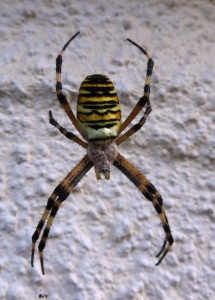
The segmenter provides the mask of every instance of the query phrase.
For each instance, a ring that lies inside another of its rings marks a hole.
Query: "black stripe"
[[[147,76],[150,76],[151,77],[154,64],[153,60],[151,58],[148,60],[147,69]]]
[[[170,231],[171,233],[170,228],[167,220],[167,224],[163,224],[163,226],[165,233],[170,233]],[[172,239],[173,241],[173,238]],[[168,240],[169,242],[169,239]]]
[[[146,102],[147,104],[148,98],[149,97],[143,96],[139,99],[139,100],[137,104],[137,105],[142,107],[145,106]]]
[[[158,204],[154,204],[155,209],[158,214],[161,214],[162,212],[161,206]]]
[[[146,55],[147,55],[147,53],[144,49],[134,42],[132,40],[128,39],[127,39],[130,43],[137,47],[140,51]]]
[[[119,160],[116,160],[114,163],[115,166],[124,174],[132,181],[130,182],[133,182],[136,187],[137,185],[137,187],[141,185],[141,183],[139,179],[133,174],[123,165],[121,164]]]
[[[84,83],[93,83],[91,84],[96,83],[94,84],[101,83],[110,84],[112,83],[107,76],[98,74],[94,74],[94,75],[87,76],[83,82]]]
[[[160,194],[156,199],[157,199],[157,200],[162,207],[163,204],[163,200]]]
[[[93,125],[87,127],[97,130],[103,128],[110,128],[116,125],[118,123],[115,123],[111,124],[107,124],[102,126],[100,125]]]
[[[132,129],[134,133],[141,129],[142,126],[138,123],[134,125],[131,129]]]
[[[105,120],[94,120],[82,121],[79,122],[89,124],[102,123],[108,123],[120,121],[120,119],[114,118],[113,119]],[[78,119],[80,120],[79,117]]]
[[[88,86],[84,86],[83,82],[80,88],[80,90],[82,89],[84,90],[93,92],[96,88],[96,91],[101,91],[101,92],[105,91],[109,92],[107,91],[113,91],[114,89],[114,87],[113,86],[109,87],[111,86],[102,86],[94,85],[93,87],[93,83],[90,82]]]
[[[116,160],[114,163],[114,164],[118,169],[122,171],[122,173],[126,175],[133,184],[138,188],[142,185],[140,180],[133,174],[123,165],[119,162],[121,161]],[[152,202],[154,199],[154,197],[147,189],[148,186],[147,185],[143,191],[141,189],[141,192],[145,197],[148,200]],[[156,209],[157,211],[157,208]]]
[[[95,110],[104,109],[113,108],[117,106],[115,104],[111,105],[103,105],[103,103],[100,104],[99,102],[98,105],[84,105],[83,103],[83,108],[88,109]]]
[[[65,51],[68,46],[70,43],[80,32],[77,32],[76,34],[72,36],[64,46],[62,50],[63,51]]]
[[[105,112],[101,112],[94,110],[88,113],[79,111],[77,111],[77,115],[82,115],[80,114],[87,116],[89,116],[95,114],[100,116],[104,116],[108,114],[109,113],[114,114],[116,114],[121,111],[119,110],[116,111],[108,110]]]
[[[102,102],[94,101],[90,100],[81,102],[79,98],[78,103],[80,105],[84,105],[82,106],[87,105],[93,105],[97,104],[95,105],[100,105],[102,106],[108,104],[108,105],[110,104],[116,106],[119,104],[118,101],[111,100],[109,101],[100,101]]]
[[[57,97],[59,101],[61,104],[62,105],[64,105],[68,103],[66,97],[61,93],[62,94],[58,94]]]
[[[46,242],[41,239],[39,244],[38,247],[39,252],[42,252],[45,247]],[[44,238],[47,238],[49,234],[50,230],[51,229],[46,227],[44,230],[43,235]]]
[[[155,194],[157,191],[153,184],[152,184],[149,182],[148,186],[147,184],[147,189],[153,194]]]
[[[94,97],[99,98],[107,97],[112,98],[116,97],[117,95],[116,93],[102,92],[102,94],[100,93],[96,90],[94,92],[86,93],[88,94],[83,93],[79,93],[79,97],[82,96],[80,97],[90,98]]]
[[[59,55],[56,60],[56,71],[57,73],[61,73],[62,60],[62,56],[60,55]]]
[[[148,93],[149,95],[150,91],[150,85],[145,85],[144,88],[144,93]]]
[[[61,82],[57,82],[56,85],[56,90],[62,90],[62,86]]]

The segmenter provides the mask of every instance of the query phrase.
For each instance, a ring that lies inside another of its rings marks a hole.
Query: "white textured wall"
[[[0,74],[0,136],[1,142],[0,161],[0,226],[1,230],[0,255],[0,299],[38,299],[40,294],[47,294],[49,300],[101,300],[184,299],[188,300],[213,299],[214,295],[215,264],[214,257],[215,226],[214,199],[215,182],[214,175],[215,66],[214,57],[215,36],[214,32],[215,16],[215,1],[179,1],[174,0],[158,1],[66,1],[1,1],[0,24],[1,47]],[[138,167],[153,183],[163,196],[167,213],[175,240],[175,246],[160,266],[155,268],[155,255],[161,246],[164,236],[158,217],[152,206],[117,169],[113,168],[110,181],[97,181],[92,169],[62,206],[55,220],[44,255],[45,259],[46,275],[42,276],[37,251],[34,269],[30,265],[31,237],[50,194],[58,183],[84,154],[84,150],[59,134],[48,122],[48,110],[52,110],[56,119],[70,130],[74,129],[57,101],[55,94],[55,58],[67,39],[80,29],[81,33],[70,45],[64,57],[63,72],[64,90],[74,109],[80,83],[88,74],[101,73],[109,76],[114,83],[120,98],[124,119],[142,94],[146,67],[146,58],[124,39],[130,38],[146,48],[153,56],[155,63],[154,74],[151,87],[151,97],[153,111],[142,130],[120,146],[121,153]]]

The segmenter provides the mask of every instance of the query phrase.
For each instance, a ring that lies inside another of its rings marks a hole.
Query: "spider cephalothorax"
[[[84,175],[94,166],[97,180],[104,174],[105,179],[110,179],[110,169],[112,165],[118,168],[139,190],[153,205],[158,214],[165,233],[165,237],[163,245],[156,257],[160,257],[156,265],[160,263],[168,252],[174,242],[164,208],[163,203],[163,199],[156,189],[146,177],[118,152],[118,145],[127,139],[142,127],[151,111],[151,105],[149,97],[150,93],[150,83],[154,62],[147,52],[141,47],[129,39],[127,40],[139,49],[148,59],[146,76],[143,96],[139,100],[134,108],[125,121],[121,125],[121,111],[116,91],[110,79],[106,76],[98,74],[87,76],[80,87],[77,104],[77,119],[74,115],[65,96],[62,91],[61,75],[62,55],[70,43],[79,33],[78,31],[65,45],[59,54],[56,60],[56,91],[58,99],[71,121],[83,139],[68,131],[64,128],[54,119],[51,110],[49,113],[49,121],[54,126],[64,135],[69,139],[87,149],[87,153],[83,158],[66,176],[55,189],[49,198],[44,212],[32,237],[32,247],[31,264],[33,267],[34,259],[35,246],[43,227],[45,227],[38,247],[39,251],[42,273],[45,274],[43,257],[43,253],[52,224],[58,210],[61,204],[69,195]],[[138,123],[133,126],[124,133],[122,133],[144,107],[145,110]]]

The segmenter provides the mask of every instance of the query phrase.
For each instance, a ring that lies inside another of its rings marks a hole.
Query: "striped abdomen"
[[[112,83],[108,77],[103,75],[96,74],[94,75],[87,76],[80,86],[77,105],[77,117],[80,129],[86,139],[92,142],[98,143],[100,144],[107,143],[113,140],[117,137],[121,123],[121,112],[119,103],[116,91]]]

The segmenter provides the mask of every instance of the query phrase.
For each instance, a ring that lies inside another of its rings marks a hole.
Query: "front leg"
[[[143,117],[140,119],[138,123],[133,126],[126,132],[118,138],[116,140],[116,144],[118,145],[120,144],[127,139],[132,135],[141,129],[144,124],[145,124],[146,120],[150,113],[151,113],[152,109],[150,101],[146,99],[148,101],[147,104]]]
[[[77,119],[76,119],[72,110],[69,104],[65,95],[63,94],[62,89],[61,73],[62,61],[63,63],[62,57],[64,53],[64,52],[70,43],[80,32],[77,32],[76,34],[72,36],[69,40],[64,46],[60,52],[56,59],[56,91],[57,97],[61,105],[73,124],[77,130],[81,134],[78,123]]]
[[[61,133],[69,139],[76,143],[85,148],[87,148],[87,143],[85,142],[77,136],[71,132],[68,131],[63,127],[54,119],[51,111],[49,111],[49,120],[50,124],[57,128]]]

